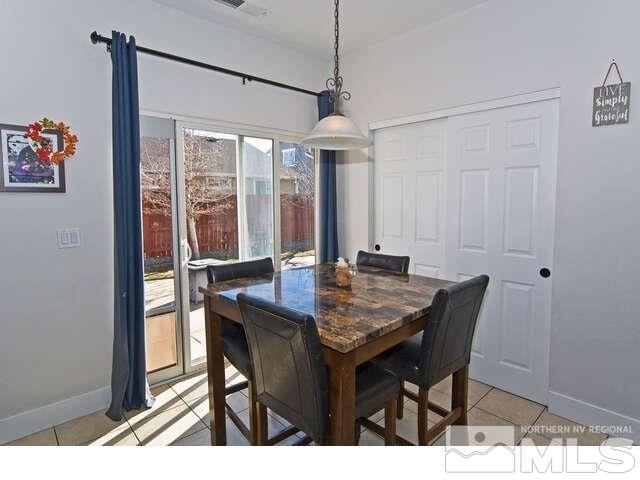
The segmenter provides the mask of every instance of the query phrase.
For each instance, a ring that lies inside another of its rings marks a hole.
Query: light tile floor
[[[201,374],[152,389],[157,401],[151,409],[129,412],[121,422],[114,422],[107,418],[103,411],[95,412],[12,442],[7,445],[162,445],[191,446],[210,445],[209,417],[206,374]],[[468,420],[470,425],[483,426],[516,426],[516,441],[548,446],[552,437],[565,438],[569,437],[576,438],[581,445],[598,445],[607,439],[606,435],[591,432],[587,429],[583,432],[576,431],[579,425],[566,419],[549,413],[544,406],[470,379]],[[406,398],[404,417],[396,423],[398,434],[417,444],[417,405]],[[437,385],[429,392],[430,400],[446,408],[450,408],[450,396],[451,382],[450,377]],[[248,421],[248,401],[245,390],[228,396],[228,401],[244,421]],[[227,418],[227,437],[229,445],[249,445],[246,440],[232,422]],[[269,418],[270,435],[275,434],[289,424],[275,414],[270,413]],[[383,439],[366,430],[362,431],[360,445],[383,445]],[[227,366],[228,385],[244,379],[231,366]],[[384,421],[382,412],[378,412],[371,419],[383,426]],[[432,425],[441,418],[429,411],[428,424]],[[434,445],[444,445],[444,436],[434,440]],[[537,432],[528,432],[523,427],[533,426]],[[289,438],[284,445],[294,442],[298,438]]]

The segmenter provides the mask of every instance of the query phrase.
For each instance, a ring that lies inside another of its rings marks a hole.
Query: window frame
[[[165,117],[175,120],[176,139],[182,135],[182,128],[199,129],[237,136],[238,140],[237,163],[237,175],[240,180],[237,185],[238,209],[239,248],[241,260],[245,259],[244,246],[244,226],[245,204],[242,150],[240,137],[255,137],[273,140],[272,163],[271,167],[273,199],[272,205],[274,228],[274,245],[273,258],[275,271],[281,271],[281,228],[280,201],[280,185],[276,161],[280,161],[281,155],[280,142],[299,144],[304,137],[303,133],[229,122],[190,117],[169,115]],[[316,254],[316,264],[318,263],[319,241],[319,165],[320,155],[318,149],[314,149],[314,179],[315,185],[314,208],[314,247]],[[180,158],[178,151],[183,147],[180,139],[176,144],[178,159]],[[159,114],[142,113],[140,114],[159,116]]]

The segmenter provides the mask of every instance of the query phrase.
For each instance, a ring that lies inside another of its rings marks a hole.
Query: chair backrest
[[[475,327],[489,279],[487,275],[481,275],[438,291],[433,300],[430,313],[423,334],[420,371],[423,381],[423,387],[429,388],[459,369],[469,364],[471,349]]]
[[[254,386],[257,400],[291,423],[317,442],[327,440],[329,432],[328,386],[326,366],[317,327],[313,317],[241,293],[236,296],[247,338],[254,377]]]
[[[410,257],[406,256],[398,256],[379,254],[367,252],[360,250],[357,255],[356,264],[358,265],[375,267],[401,273],[407,273],[408,271],[410,261]]]
[[[242,262],[218,264],[219,265],[209,265],[207,269],[208,283],[214,283],[239,278],[257,276],[274,272],[273,263],[271,257],[267,257],[262,259]]]

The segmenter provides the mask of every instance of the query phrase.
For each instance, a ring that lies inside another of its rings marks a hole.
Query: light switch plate
[[[80,247],[81,243],[81,239],[80,232],[79,228],[64,228],[57,230],[57,238],[58,248],[62,249],[65,248],[71,248]]]

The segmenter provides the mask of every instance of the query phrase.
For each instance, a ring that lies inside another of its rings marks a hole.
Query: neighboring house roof
[[[197,148],[204,154],[210,154],[215,160],[211,162],[213,168],[204,174],[220,176],[236,176],[236,140],[201,136],[193,136],[192,139],[198,143]],[[271,151],[259,148],[249,142],[245,142],[244,150],[245,160],[244,164],[245,176],[250,177],[267,177],[271,175],[271,161],[267,162],[264,158],[271,158]],[[289,166],[279,161],[279,178],[284,179],[295,179],[299,177],[301,169],[314,172],[314,159],[313,154],[309,154],[305,148],[298,144],[283,143],[281,144],[282,150],[291,149],[295,151],[295,159]],[[145,136],[141,151],[141,162],[143,167],[147,172],[149,168],[160,168],[168,172],[169,164],[162,162],[149,162],[148,159],[154,158],[169,158],[169,142],[165,139]]]

